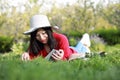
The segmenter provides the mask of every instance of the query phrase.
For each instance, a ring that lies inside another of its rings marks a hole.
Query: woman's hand
[[[25,61],[30,60],[30,57],[28,52],[24,52],[22,55],[22,60]]]
[[[62,59],[64,55],[64,51],[61,49],[57,50],[56,51],[56,52],[52,54],[52,57],[55,61],[62,60]]]

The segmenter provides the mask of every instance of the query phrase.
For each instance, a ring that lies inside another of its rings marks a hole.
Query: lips
[[[41,42],[45,42],[45,40],[41,40]]]
[[[46,43],[46,40],[41,40],[42,43]]]

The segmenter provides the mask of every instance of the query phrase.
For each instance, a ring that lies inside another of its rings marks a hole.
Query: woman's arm
[[[57,42],[58,42],[57,48],[59,51],[59,49],[63,50],[64,54],[62,60],[65,60],[69,58],[69,57],[72,53],[71,49],[69,47],[69,42],[66,36],[62,34],[55,33],[54,36]]]

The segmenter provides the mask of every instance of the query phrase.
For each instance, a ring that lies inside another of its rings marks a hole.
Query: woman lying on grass
[[[89,53],[90,52],[89,48],[90,46],[90,42],[89,35],[87,33],[83,35],[82,39],[78,43],[75,47],[69,46],[69,43],[67,37],[65,35],[57,33],[52,31],[53,27],[51,26],[47,17],[48,16],[42,15],[35,15],[31,18],[30,23],[30,27],[31,27],[28,31],[24,32],[25,33],[23,34],[30,35],[30,44],[27,52],[24,52],[22,55],[22,60],[31,60],[39,56],[43,56],[41,57],[46,58],[46,55],[48,59],[48,54],[50,54],[52,55],[49,55],[51,59],[55,61],[64,60],[71,60],[73,59],[85,57],[85,53]],[[56,51],[54,51],[51,50],[55,49],[54,50]],[[52,52],[52,54],[49,52],[51,52],[52,51]]]

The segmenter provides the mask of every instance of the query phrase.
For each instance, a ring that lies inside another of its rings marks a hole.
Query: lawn
[[[88,59],[87,60],[79,59],[71,61],[62,61],[54,62],[48,61],[40,57],[35,59],[31,61],[21,61],[21,56],[20,54],[16,54],[12,52],[0,55],[0,80],[120,80],[120,48],[119,50],[120,45],[116,45],[118,46],[108,46],[106,51],[107,53],[108,54],[104,57],[100,57],[99,55],[95,55]]]

